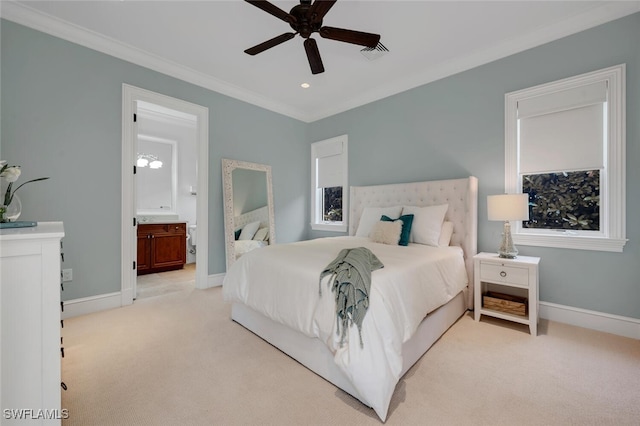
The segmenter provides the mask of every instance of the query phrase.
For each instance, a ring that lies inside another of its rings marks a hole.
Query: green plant
[[[0,178],[4,178],[8,183],[8,185],[3,198],[3,205],[8,206],[12,201],[15,194],[20,188],[29,183],[49,179],[49,177],[44,177],[31,180],[25,182],[20,185],[14,190],[12,190],[13,184],[19,177],[21,173],[20,166],[9,166],[7,162],[1,159],[0,164]]]
[[[584,230],[600,230],[600,177],[599,170],[550,173],[523,176],[523,192],[529,193],[530,220],[523,223],[523,227],[528,228]]]
[[[324,188],[323,193],[324,198],[323,213],[323,220],[327,221],[336,222],[341,222],[343,217],[342,212],[342,187],[334,187],[330,188]]]

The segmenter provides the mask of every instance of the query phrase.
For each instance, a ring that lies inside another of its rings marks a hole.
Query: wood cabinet
[[[61,409],[61,340],[60,321],[61,313],[60,292],[61,254],[60,243],[64,233],[62,222],[39,222],[35,227],[0,229],[0,328],[2,339],[0,350],[0,404],[2,411],[2,424],[60,424],[67,412]]]
[[[150,273],[181,269],[186,262],[186,223],[164,223],[138,224],[137,241],[137,274],[140,275]]]

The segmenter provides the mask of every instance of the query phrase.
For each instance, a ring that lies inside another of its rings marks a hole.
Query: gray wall
[[[521,254],[541,257],[540,272],[540,297],[542,301],[636,318],[640,318],[640,224],[637,219],[640,206],[640,173],[637,165],[640,161],[640,14],[636,14],[423,86],[311,124],[309,132],[310,143],[343,134],[349,135],[349,185],[364,185],[462,177],[473,175],[479,178],[479,251],[495,251],[499,243],[502,224],[487,221],[486,196],[504,192],[504,95],[508,92],[623,63],[627,63],[627,211],[627,243],[623,253],[617,253],[518,246]],[[330,235],[322,232],[310,232],[310,237]]]
[[[120,146],[121,84],[126,83],[209,107],[210,113],[210,196],[209,274],[224,272],[224,252],[220,161],[222,157],[272,165],[278,243],[330,234],[309,231],[310,143],[343,134],[349,134],[350,185],[362,185],[464,177],[471,174],[479,177],[479,250],[494,251],[499,241],[501,224],[487,221],[486,196],[504,191],[504,93],[617,64],[627,62],[627,236],[630,240],[622,253],[519,247],[523,255],[541,256],[540,300],[640,319],[640,223],[634,220],[640,207],[640,173],[634,165],[640,163],[640,48],[640,13],[311,124],[306,124],[6,21],[2,21],[2,51],[1,158],[23,166],[23,180],[50,175],[50,180],[29,185],[23,193],[23,220],[64,220],[66,267],[74,267],[74,280],[64,294],[65,300],[120,290]]]
[[[1,24],[1,158],[22,166],[21,182],[40,176],[51,176],[50,180],[29,184],[20,190],[23,203],[22,220],[64,221],[66,236],[64,240],[65,268],[73,268],[73,281],[65,285],[64,300],[120,291],[121,249],[121,138],[122,84],[126,83],[204,106],[209,108],[209,275],[225,271],[221,170],[221,157],[272,165],[277,237],[279,242],[297,241],[305,237],[307,187],[304,180],[289,177],[308,175],[307,153],[306,124],[202,88],[27,28],[2,19]]]

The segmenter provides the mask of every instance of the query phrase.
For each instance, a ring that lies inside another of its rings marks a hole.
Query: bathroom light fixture
[[[306,89],[310,87],[310,84],[308,83],[302,83],[301,86],[302,88]]]
[[[141,168],[148,167],[152,169],[158,169],[163,166],[163,162],[156,156],[152,154],[140,154],[139,152],[137,159],[136,165]]]

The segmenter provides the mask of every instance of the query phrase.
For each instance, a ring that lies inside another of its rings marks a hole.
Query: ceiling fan
[[[312,0],[300,0],[300,4],[293,7],[288,13],[266,0],[244,0],[278,18],[288,23],[295,32],[288,32],[271,39],[245,50],[248,55],[255,55],[280,44],[293,38],[298,34],[305,39],[304,45],[312,74],[324,73],[324,68],[317,45],[316,41],[310,37],[315,31],[323,38],[364,46],[372,48],[376,47],[381,35],[339,28],[322,26],[322,20],[337,0],[315,0],[312,5]]]

